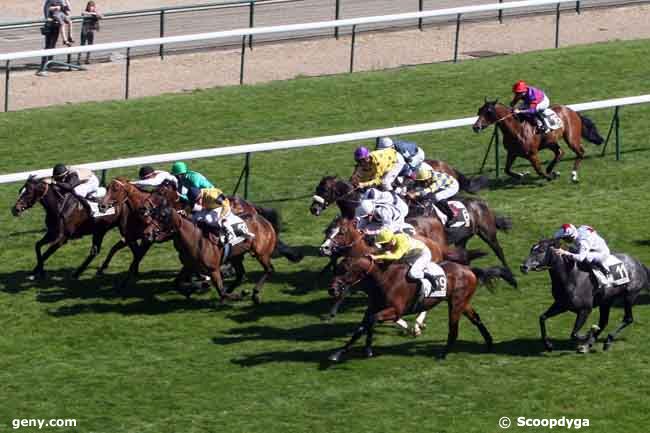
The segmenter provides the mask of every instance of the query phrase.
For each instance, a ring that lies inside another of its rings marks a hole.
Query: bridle
[[[372,271],[373,270],[375,265],[375,261],[371,258],[369,258],[370,262],[370,267],[365,271],[362,274],[357,280],[352,283],[346,284],[343,285],[342,289],[340,289],[338,298],[339,297],[341,297],[346,290],[356,285],[366,278]],[[333,286],[334,289],[339,290],[339,288]],[[337,284],[338,287],[342,284]]]

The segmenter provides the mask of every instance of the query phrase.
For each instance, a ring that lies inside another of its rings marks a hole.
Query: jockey
[[[411,225],[406,223],[405,219],[408,213],[408,207],[401,198],[388,191],[380,191],[377,189],[372,188],[365,192],[359,206],[355,211],[357,222],[357,228],[367,234],[372,235],[376,234],[383,228],[387,228],[393,232],[402,231],[406,229],[412,229]]]
[[[574,242],[575,253],[560,249],[556,250],[559,254],[567,256],[575,261],[589,265],[592,270],[599,270],[603,273],[597,272],[593,272],[601,286],[606,289],[612,286],[608,278],[609,272],[604,263],[610,254],[610,250],[605,241],[591,226],[582,225],[577,228],[572,224],[565,224],[554,234],[554,239],[565,239]]]
[[[250,233],[246,224],[242,219],[231,211],[230,203],[221,190],[217,188],[209,188],[205,189],[191,188],[188,192],[187,197],[190,202],[193,203],[192,216],[193,221],[198,224],[204,224],[210,228],[223,229],[225,232],[224,246],[229,249],[231,243],[238,235],[247,240],[253,240],[254,234]]]
[[[358,188],[366,188],[376,186],[381,186],[384,190],[389,191],[393,189],[392,184],[401,171],[405,163],[404,159],[395,149],[391,148],[382,149],[371,152],[365,147],[358,147],[354,153],[354,157],[357,164],[352,178],[358,178]]]
[[[410,266],[407,276],[420,282],[419,287],[420,292],[419,297],[420,301],[427,297],[446,297],[446,287],[438,287],[435,277],[436,274],[440,275],[444,275],[444,271],[437,264],[432,262],[432,257],[429,248],[422,242],[404,233],[393,234],[389,229],[384,229],[379,232],[375,242],[379,245],[382,252],[371,256],[374,260],[399,261]]]
[[[146,189],[150,188],[154,189],[162,184],[166,181],[173,183],[177,188],[178,184],[178,181],[176,177],[165,171],[161,170],[154,170],[154,168],[150,166],[142,166],[139,170],[138,176],[139,180],[132,181],[131,183],[142,189]]]
[[[454,218],[454,213],[450,208],[447,201],[458,193],[459,189],[459,183],[454,177],[446,173],[434,171],[427,163],[422,163],[416,174],[416,189],[406,195],[413,200],[420,201],[429,199],[433,199],[434,205],[448,217],[445,226],[449,227]]]
[[[54,166],[52,176],[53,182],[64,190],[71,192],[77,197],[81,199],[80,201],[86,210],[92,215],[92,211],[86,199],[94,199],[100,184],[99,180],[93,172],[87,169],[79,168],[69,168],[60,163]]]
[[[377,144],[377,150],[388,148],[393,148],[405,159],[405,164],[399,175],[409,177],[413,177],[420,165],[425,159],[425,153],[416,143],[402,140],[394,140],[389,137],[380,137]]]
[[[186,195],[189,189],[193,188],[202,189],[214,188],[214,185],[204,176],[200,173],[194,171],[190,171],[185,163],[181,161],[173,162],[171,169],[171,174],[177,178],[178,182],[178,189],[179,195],[182,201],[188,201]]]
[[[535,119],[538,128],[541,132],[546,133],[550,131],[544,121],[545,116],[544,111],[549,108],[550,102],[545,93],[540,89],[529,85],[520,79],[513,86],[512,90],[515,95],[510,104],[511,107],[515,107],[518,102],[523,101],[521,108],[514,108],[514,114],[523,114],[531,116]]]

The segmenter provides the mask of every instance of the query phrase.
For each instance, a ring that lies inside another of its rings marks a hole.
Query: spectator
[[[85,9],[82,13],[83,21],[81,31],[81,45],[94,45],[94,33],[100,30],[99,20],[103,18],[103,15],[97,11],[96,5],[94,1],[88,1]],[[89,64],[90,53],[88,52],[86,56],[85,64]],[[81,60],[81,52],[78,56],[78,64]]]
[[[53,4],[54,0],[47,0],[44,4],[43,10],[45,21],[46,19],[44,26],[40,29],[45,39],[45,49],[51,49],[56,48],[57,41],[59,37],[60,29],[59,22],[55,21],[51,16],[52,12],[57,8]],[[43,76],[47,76],[46,66],[47,62],[52,60],[52,56],[45,56],[41,58],[41,65],[37,75]]]
[[[69,15],[71,8],[70,0],[46,0],[44,7],[44,11],[46,19],[51,19],[58,23],[62,39],[64,45],[69,46],[74,42],[71,37],[71,22]]]

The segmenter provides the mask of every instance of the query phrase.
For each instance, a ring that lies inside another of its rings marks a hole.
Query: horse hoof
[[[321,321],[326,322],[332,322],[335,316],[328,314],[324,315],[321,315],[320,317]]]
[[[98,277],[104,276],[105,274],[103,269],[98,269],[95,274]]]
[[[261,297],[259,293],[255,292],[254,294],[253,292],[252,298],[253,302],[255,305],[259,305],[261,302]]]
[[[372,348],[366,348],[365,350],[365,354],[366,358],[373,358],[375,356],[373,351]]]
[[[610,349],[613,342],[613,341],[608,340],[604,343],[603,347],[603,351],[608,351]]]
[[[342,351],[337,351],[329,356],[328,359],[329,361],[334,362],[339,362],[342,354]]]
[[[574,183],[578,183],[579,182],[578,175],[576,171],[572,171],[571,177],[571,181]]]
[[[422,335],[422,328],[416,324],[413,328],[412,328],[410,333],[412,337],[416,338]]]
[[[582,344],[577,347],[577,353],[584,354],[588,353],[590,348],[588,344]]]
[[[544,344],[545,350],[548,352],[552,352],[553,350],[553,344],[549,341],[545,341]]]

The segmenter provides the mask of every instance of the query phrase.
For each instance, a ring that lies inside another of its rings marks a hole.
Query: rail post
[[[236,195],[243,178],[244,182],[244,198],[247,199],[248,197],[249,186],[250,164],[250,153],[245,153],[245,163],[237,182],[234,188],[232,195]]]
[[[351,44],[351,50],[350,61],[349,72],[352,73],[354,69],[354,62],[355,50],[356,30],[356,25],[353,25],[352,29]]]
[[[5,95],[4,112],[8,112],[9,102],[9,87],[10,73],[10,69],[11,65],[9,60],[6,61],[5,82]]]
[[[106,185],[107,169],[103,169],[101,173],[101,177],[100,186],[105,187]]]
[[[580,14],[581,12],[581,2],[578,0],[577,2],[576,0],[576,5],[575,9],[577,14]]]
[[[249,28],[253,28],[254,26],[254,15],[255,1],[252,1],[248,4],[250,5],[249,10]],[[252,51],[253,47],[253,35],[249,35],[249,47]]]
[[[243,86],[244,80],[245,57],[246,44],[246,40],[247,36],[245,35],[243,36],[242,37],[241,56],[240,69],[240,77],[239,84]]]
[[[163,38],[165,34],[165,10],[161,8],[160,13],[160,17],[159,32],[160,38]],[[160,44],[159,49],[159,57],[164,60],[164,44]]]
[[[498,20],[501,25],[503,22],[503,9],[499,9],[498,12]],[[500,5],[503,1],[504,0],[499,0],[499,3]]]
[[[499,179],[500,171],[500,162],[499,151],[500,143],[499,134],[497,126],[495,126],[494,136],[495,138],[495,177]]]
[[[461,22],[461,14],[457,14],[456,25],[455,41],[454,48],[454,54],[453,61],[455,64],[458,60],[458,56],[459,38]]]
[[[487,149],[480,167],[479,169],[479,173],[483,173],[484,169],[492,147],[493,145],[496,132],[496,128],[495,131],[492,135]]]
[[[607,148],[609,142],[612,134],[614,131],[615,136],[616,156],[616,160],[620,160],[620,136],[619,127],[620,129],[619,111],[620,107],[616,106],[604,144],[601,153],[601,157],[605,155]]]
[[[127,48],[126,55],[126,67],[125,88],[125,99],[128,100],[129,98],[130,73],[130,48]]]
[[[335,5],[335,20],[339,20],[340,18],[340,0],[336,0]],[[335,37],[338,41],[339,37],[339,28],[337,25],[335,28]]]
[[[420,18],[418,20],[418,27],[420,31],[423,31],[423,20],[424,19]],[[425,0],[419,0],[418,7],[418,11],[421,12],[423,11],[423,1]]]
[[[556,7],[555,34],[555,48],[559,48],[559,42],[560,22],[560,3],[558,3]]]

